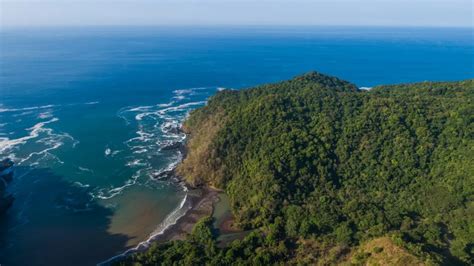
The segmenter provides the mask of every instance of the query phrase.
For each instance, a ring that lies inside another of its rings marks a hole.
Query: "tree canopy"
[[[352,84],[334,77],[312,72],[287,81],[241,90],[224,90],[211,97],[205,107],[193,111],[183,127],[190,136],[187,157],[178,168],[178,172],[192,185],[211,185],[224,189],[229,196],[236,223],[243,229],[257,229],[243,240],[237,240],[224,248],[218,248],[210,231],[191,236],[189,241],[178,241],[161,245],[139,256],[160,256],[158,260],[137,260],[144,264],[165,264],[180,263],[220,265],[229,262],[245,264],[316,264],[329,264],[338,263],[362,244],[378,237],[386,236],[426,264],[474,264],[474,104],[474,80],[455,82],[428,82],[374,87],[369,91],[362,91]],[[364,256],[355,257],[362,261]]]

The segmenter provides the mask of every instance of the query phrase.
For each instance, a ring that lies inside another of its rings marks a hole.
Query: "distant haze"
[[[0,0],[0,22],[2,27],[11,26],[59,26],[76,25],[80,26],[93,25],[357,25],[386,26],[436,26],[473,27],[474,22],[473,7],[473,0],[328,0],[322,1],[312,0],[157,0]]]

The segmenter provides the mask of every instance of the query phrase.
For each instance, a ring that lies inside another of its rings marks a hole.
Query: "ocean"
[[[205,105],[206,99],[221,89],[238,89],[291,78],[296,75],[313,70],[347,79],[360,87],[371,87],[381,84],[432,81],[447,81],[474,78],[474,42],[472,29],[452,28],[308,27],[75,27],[53,28],[5,28],[0,30],[0,159],[9,157],[16,162],[14,180],[8,189],[16,198],[13,206],[0,220],[0,265],[94,265],[119,254],[158,234],[187,210],[186,189],[175,181],[155,178],[160,173],[176,166],[183,154],[172,146],[186,138],[177,128],[191,110]]]

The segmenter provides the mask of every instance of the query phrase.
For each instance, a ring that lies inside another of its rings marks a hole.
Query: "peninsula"
[[[287,81],[240,90],[224,90],[211,97],[206,106],[193,111],[182,127],[190,137],[187,146],[187,156],[175,171],[192,187],[201,188],[205,193],[195,198],[194,206],[203,206],[189,212],[178,227],[165,232],[166,237],[144,252],[134,254],[116,263],[120,265],[231,265],[331,265],[336,264],[409,265],[474,264],[474,201],[474,124],[474,79],[456,82],[427,82],[374,87],[367,91],[358,89],[355,85],[338,78],[312,72]],[[219,204],[228,201],[230,212],[220,209]],[[224,196],[211,188],[220,188]]]

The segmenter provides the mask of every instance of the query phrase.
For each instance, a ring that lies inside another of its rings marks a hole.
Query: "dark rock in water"
[[[169,131],[170,133],[175,134],[180,134],[181,132],[181,131],[180,127],[172,127]]]
[[[172,150],[181,149],[183,145],[183,143],[181,142],[172,142],[174,143],[165,144],[162,148],[161,146],[161,150]]]
[[[14,198],[11,194],[6,194],[6,190],[8,185],[13,179],[13,167],[14,163],[11,159],[7,158],[1,161],[0,162],[0,214],[3,214],[13,204]]]
[[[0,162],[0,183],[8,183],[12,181],[13,179],[13,167],[14,163],[11,159],[7,158],[1,161]]]
[[[11,159],[7,158],[1,161],[0,162],[0,177],[2,177],[9,174],[13,171],[13,167],[14,163]]]
[[[153,178],[158,179],[170,179],[174,177],[175,175],[175,171],[173,170],[167,170],[169,171],[165,171],[161,172],[153,177]]]
[[[175,134],[181,134],[182,132],[181,127],[178,125],[172,124],[168,124],[170,125],[165,125],[163,128],[164,131],[168,133]]]

